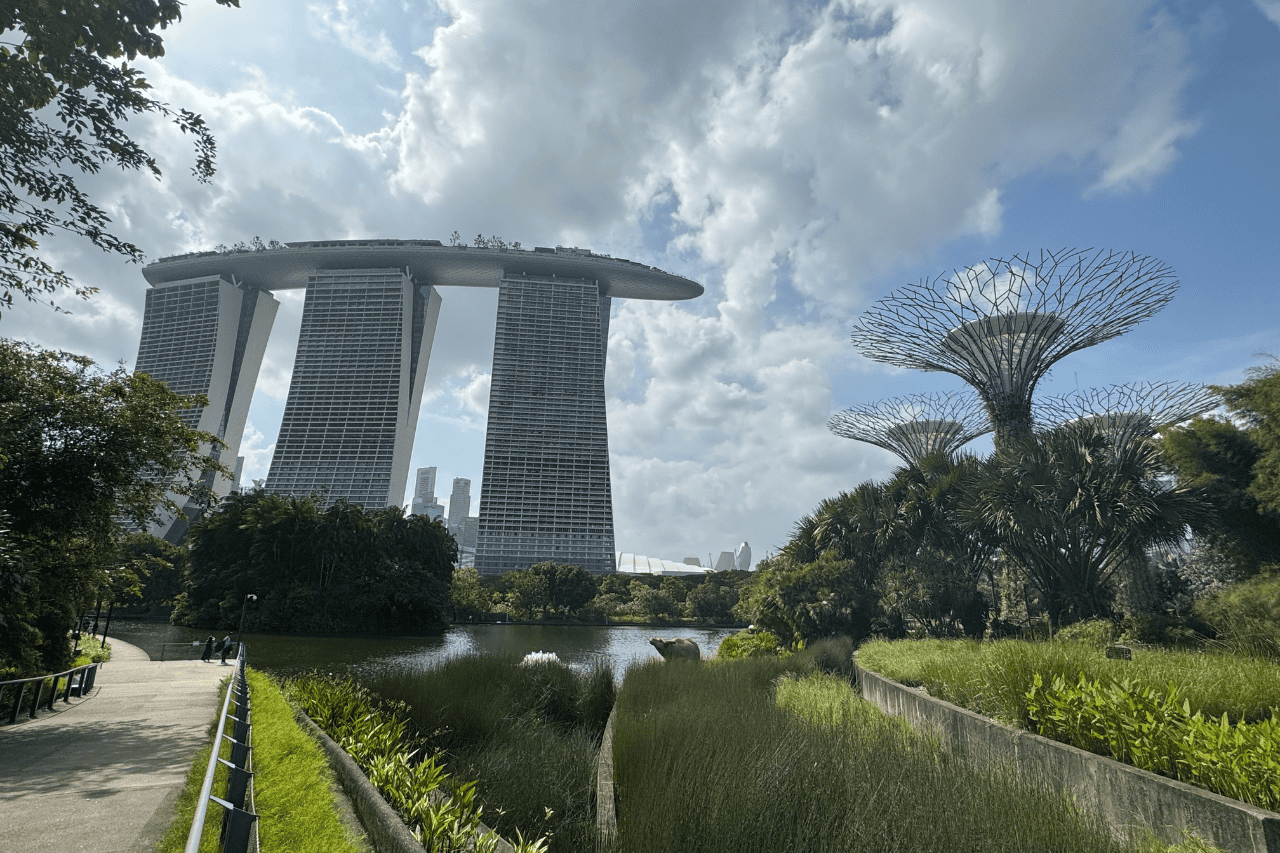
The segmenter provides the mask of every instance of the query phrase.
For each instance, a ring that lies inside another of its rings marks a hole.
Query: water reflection
[[[451,626],[442,636],[426,637],[343,638],[245,634],[252,666],[285,677],[311,670],[366,676],[393,670],[424,668],[443,657],[472,652],[498,653],[522,656],[533,651],[555,652],[566,664],[584,667],[602,659],[611,663],[619,679],[631,662],[658,656],[648,641],[651,636],[688,637],[698,642],[705,656],[713,656],[723,638],[735,632],[733,628],[674,628],[484,624]],[[152,659],[198,658],[209,631],[160,623],[124,620],[112,623],[111,634],[146,651]]]

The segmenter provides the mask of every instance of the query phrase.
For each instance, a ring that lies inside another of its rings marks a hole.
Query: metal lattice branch
[[[1146,382],[1096,389],[1082,390],[1070,395],[1044,398],[1034,403],[1033,412],[1037,424],[1046,430],[1072,422],[1090,421],[1109,434],[1117,446],[1139,438],[1149,437],[1162,427],[1188,420],[1217,408],[1222,403],[1219,395],[1206,386],[1193,383]]]
[[[834,415],[828,422],[829,429],[837,435],[872,444],[893,452],[910,465],[931,454],[942,450],[949,455],[971,440],[990,431],[992,427],[981,400],[972,394],[953,392],[944,394],[920,395],[887,400],[848,409]]]
[[[1000,442],[1005,437],[1028,434],[1031,429],[1031,397],[1036,384],[1055,362],[1071,353],[1117,337],[1165,306],[1178,286],[1173,270],[1156,259],[1131,253],[1067,249],[992,260],[912,285],[876,303],[856,324],[851,335],[854,345],[871,359],[909,368],[952,373],[971,385],[986,404]]]

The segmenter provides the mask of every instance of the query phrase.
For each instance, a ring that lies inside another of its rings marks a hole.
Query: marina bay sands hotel
[[[426,371],[441,304],[438,287],[488,287],[499,289],[476,559],[477,570],[490,575],[548,560],[601,572],[614,571],[615,554],[603,375],[612,298],[679,300],[702,295],[701,284],[640,264],[573,248],[487,248],[445,245],[435,240],[302,241],[260,251],[206,252],[163,258],[142,270],[149,284],[136,371],[163,380],[178,394],[206,394],[209,405],[184,413],[190,426],[216,434],[226,443],[223,459],[237,458],[254,387],[278,306],[273,290],[305,287],[303,316],[291,383],[265,491],[302,497],[326,489],[329,501],[344,498],[372,509],[400,503],[404,495]],[[166,518],[152,531],[175,540],[186,527],[182,519]],[[232,483],[223,480],[214,490],[225,495]]]

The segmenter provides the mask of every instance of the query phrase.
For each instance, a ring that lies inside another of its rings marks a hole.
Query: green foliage
[[[497,834],[480,832],[483,809],[477,802],[474,782],[456,782],[444,769],[436,755],[424,755],[413,744],[417,741],[403,704],[383,700],[352,682],[306,677],[290,684],[290,695],[310,717],[352,757],[421,843],[432,853],[490,853],[497,849]],[[521,853],[534,853],[543,849],[541,841],[519,847]]]
[[[752,657],[773,657],[786,656],[788,651],[775,634],[766,630],[753,631],[745,629],[722,640],[718,648],[716,658],[729,660]]]
[[[1256,467],[1262,458],[1264,450],[1256,443],[1253,431],[1228,422],[1211,418],[1199,418],[1184,426],[1172,427],[1163,431],[1163,455],[1174,470],[1180,486],[1199,491],[1214,509],[1213,517],[1196,526],[1196,532],[1223,547],[1235,563],[1250,572],[1262,563],[1280,561],[1280,509],[1267,509],[1252,490]]]
[[[139,532],[127,534],[121,539],[121,553],[122,567],[130,572],[137,580],[139,597],[144,604],[170,604],[181,591],[182,580],[188,568],[189,554],[187,548],[170,543],[158,537]]]
[[[444,755],[455,777],[476,780],[478,795],[491,816],[491,825],[508,836],[519,833],[546,838],[549,850],[571,853],[591,847],[595,824],[590,806],[595,779],[595,760],[600,739],[614,702],[615,686],[612,670],[604,665],[581,674],[556,662],[523,665],[508,657],[469,655],[444,661],[427,670],[385,675],[369,683],[378,696],[401,703],[419,731],[430,732],[428,746]]]
[[[1116,641],[1119,635],[1115,624],[1111,620],[1097,618],[1078,622],[1063,628],[1055,634],[1053,638],[1055,642],[1075,642],[1082,643],[1091,648],[1102,650],[1108,645]]]
[[[1026,440],[1004,444],[991,458],[981,475],[971,481],[961,515],[971,530],[999,541],[1004,551],[1014,558],[1040,591],[1052,625],[1058,627],[1082,619],[1110,614],[1111,580],[1124,561],[1155,545],[1172,545],[1181,542],[1187,526],[1200,524],[1211,515],[1208,506],[1186,487],[1172,487],[1160,477],[1164,470],[1157,444],[1145,440],[1112,443],[1105,432],[1088,425],[1069,424]]]
[[[325,508],[315,499],[257,493],[231,495],[189,531],[191,547],[190,568],[172,618],[181,624],[222,628],[237,627],[245,594],[256,594],[259,602],[248,609],[245,629],[294,633],[414,633],[442,628],[457,545],[440,522],[421,516],[406,517],[398,506],[370,511],[341,499]]]
[[[492,610],[492,599],[489,590],[484,586],[482,578],[473,566],[465,566],[454,570],[450,584],[450,603],[456,619],[475,618]]]
[[[1138,651],[1131,661],[1107,659],[1101,650],[1083,643],[1004,640],[988,643],[964,641],[872,641],[858,648],[857,665],[907,684],[924,687],[934,696],[1021,728],[1028,724],[1025,695],[1037,673],[1048,682],[1059,676],[1071,683],[1082,673],[1091,678],[1113,681],[1128,681],[1158,690],[1174,682],[1193,709],[1215,718],[1227,714],[1231,720],[1256,722],[1270,718],[1280,691],[1280,663],[1228,655],[1154,649]]]
[[[1081,813],[1059,794],[955,763],[936,744],[854,696],[847,682],[816,676],[799,655],[790,659],[752,658],[709,667],[670,661],[631,667],[619,696],[614,755],[619,809],[619,851],[653,853],[743,851],[975,851],[1118,851],[1136,849],[1117,842],[1097,819]]]
[[[150,87],[138,68],[128,64],[139,55],[156,60],[165,53],[158,31],[179,20],[182,5],[176,0],[56,4],[23,0],[0,8],[0,31],[9,34],[0,52],[0,87],[7,93],[0,101],[0,306],[10,306],[15,292],[32,299],[71,287],[77,296],[88,297],[96,288],[77,286],[37,254],[39,238],[61,231],[84,236],[100,249],[140,262],[142,251],[108,233],[109,218],[77,184],[73,173],[94,174],[104,165],[148,172],[158,178],[161,172],[154,158],[127,134],[127,119],[152,113],[162,116],[195,138],[196,160],[193,172],[201,182],[212,177],[215,142],[201,117],[184,109],[175,110],[148,95]],[[238,0],[217,0],[224,5],[238,5]]]
[[[1270,810],[1280,809],[1280,712],[1273,711],[1270,718],[1256,723],[1232,724],[1225,714],[1219,719],[1206,718],[1202,712],[1191,713],[1191,705],[1172,682],[1162,689],[1127,681],[1105,681],[1081,676],[1073,683],[1057,675],[1049,683],[1037,672],[1026,698],[1029,721],[1038,734]]]
[[[877,583],[879,566],[862,564],[850,559],[842,559],[832,550],[827,550],[810,563],[800,563],[785,554],[761,561],[751,581],[742,591],[737,611],[758,625],[777,635],[781,642],[789,643],[842,634],[859,640],[868,636],[879,613]]]
[[[1251,368],[1248,372],[1250,378],[1242,384],[1216,389],[1222,393],[1227,406],[1232,412],[1244,419],[1249,428],[1250,437],[1262,452],[1253,467],[1253,480],[1247,489],[1258,501],[1262,510],[1280,514],[1280,360],[1272,355],[1268,363]]]
[[[1234,653],[1280,660],[1280,571],[1273,567],[1252,578],[1213,592],[1196,602],[1195,614],[1213,627],[1217,635],[1213,647]]]
[[[181,418],[182,410],[205,403],[204,398],[176,396],[162,383],[118,369],[105,374],[87,358],[0,339],[0,528],[0,651],[0,667],[31,673],[61,671],[69,662],[66,636],[79,610],[93,601],[98,589],[119,597],[138,586],[138,577],[120,550],[122,519],[143,527],[161,503],[176,511],[166,492],[198,497],[208,493],[200,481],[202,471],[227,471],[206,451],[219,443],[215,436],[190,429]]]

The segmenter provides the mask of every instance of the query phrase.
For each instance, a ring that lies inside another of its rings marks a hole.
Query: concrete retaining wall
[[[597,818],[596,822],[599,851],[609,851],[615,848],[617,837],[617,820],[614,778],[613,741],[616,713],[616,703],[610,714],[603,734],[597,762],[597,776],[596,799]]]
[[[296,716],[302,726],[319,742],[350,800],[371,841],[378,853],[422,853],[423,845],[418,842],[398,815],[370,782],[351,757],[304,713],[297,710]],[[513,848],[504,840],[499,839],[495,853],[513,853]],[[486,834],[490,830],[482,824],[480,832]]]
[[[979,765],[1010,766],[1024,778],[1069,792],[1079,806],[1101,815],[1117,833],[1127,833],[1135,827],[1148,827],[1165,843],[1180,842],[1184,828],[1231,853],[1280,853],[1280,814],[1265,810],[1004,725],[861,668],[857,674],[863,697],[890,714],[906,719],[919,729],[936,731],[945,748]]]

